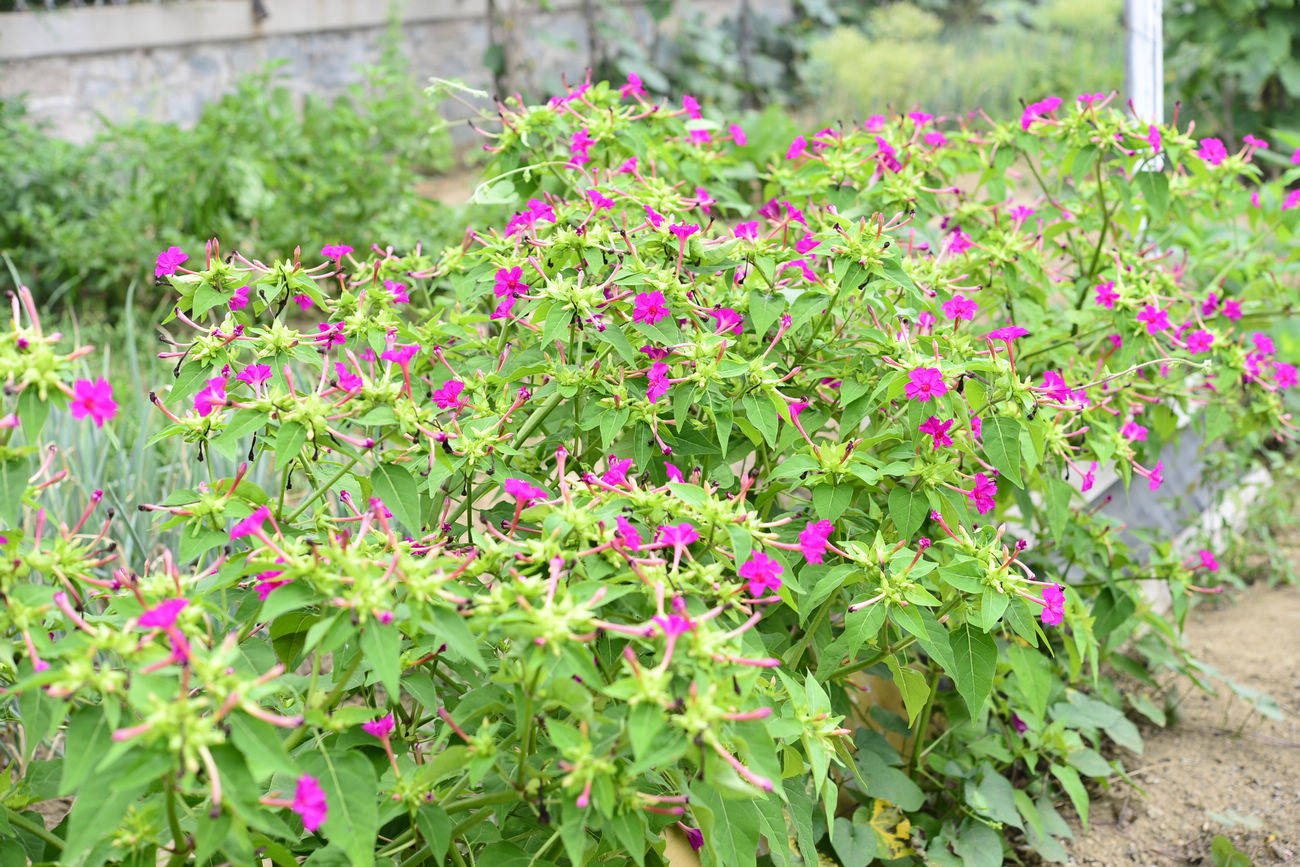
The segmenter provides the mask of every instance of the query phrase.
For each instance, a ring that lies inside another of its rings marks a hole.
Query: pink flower
[[[1053,96],[1027,105],[1023,111],[1020,120],[1022,130],[1028,131],[1034,122],[1051,118],[1052,113],[1060,107],[1062,100],[1058,97]]]
[[[234,310],[239,310],[247,307],[250,288],[247,284],[237,288],[228,303],[229,309]]]
[[[687,135],[689,143],[697,146],[707,144],[712,141],[712,134],[706,129],[700,129],[693,129],[689,130]]]
[[[1044,606],[1039,618],[1044,624],[1053,626],[1058,625],[1062,622],[1065,599],[1062,587],[1056,583],[1043,588],[1042,594]]]
[[[619,92],[622,98],[633,96],[644,98],[646,95],[641,78],[635,73],[629,73],[627,77],[627,83],[620,87]]]
[[[635,155],[625,160],[620,166],[616,172],[616,174],[636,174],[638,159]]]
[[[909,371],[909,381],[906,385],[904,391],[906,397],[923,402],[929,401],[933,397],[941,396],[947,392],[948,388],[942,377],[942,372],[937,368],[922,367]]]
[[[512,318],[512,309],[516,301],[515,297],[511,296],[502,299],[490,316],[490,320],[507,319]]]
[[[622,546],[632,551],[639,551],[642,545],[642,540],[639,533],[624,516],[620,515],[616,517],[617,533],[617,539]]]
[[[703,187],[696,187],[696,196],[695,198],[696,206],[702,210],[704,214],[709,215],[710,211],[711,205],[716,204],[716,202]]]
[[[262,506],[245,518],[235,524],[230,533],[230,538],[234,540],[250,536],[260,536],[263,532],[263,525],[270,517],[270,511],[268,507]]]
[[[516,479],[507,479],[504,484],[504,489],[507,494],[513,497],[526,508],[535,500],[544,499],[548,496],[547,492],[534,486],[527,481]]]
[[[1096,286],[1096,301],[1098,305],[1108,309],[1113,309],[1115,303],[1119,298],[1119,294],[1114,291],[1114,281],[1106,281]]]
[[[804,255],[810,252],[822,243],[810,232],[805,231],[803,236],[796,244],[796,250],[799,254]]]
[[[929,311],[921,311],[917,317],[917,325],[919,329],[923,331],[930,328],[935,324],[937,320],[933,313]]]
[[[864,123],[864,129],[868,132],[876,133],[883,129],[887,122],[887,119],[884,115],[870,115]]]
[[[155,277],[167,276],[175,273],[179,266],[190,258],[178,247],[172,246],[158,254],[156,261]]]
[[[824,555],[827,548],[830,535],[834,532],[834,526],[830,521],[821,520],[814,522],[809,522],[799,536],[800,549],[809,563],[822,564]]]
[[[785,155],[787,160],[794,160],[806,155],[807,141],[802,135],[794,137]]]
[[[269,380],[272,376],[272,372],[270,366],[265,364],[251,364],[235,375],[235,379],[246,383],[255,389]]]
[[[1281,208],[1283,211],[1295,208],[1300,207],[1300,188],[1289,192],[1283,202]]]
[[[919,426],[919,432],[930,435],[933,439],[933,447],[936,449],[942,446],[948,446],[954,444],[947,432],[955,422],[952,418],[942,422],[937,416],[931,416]]]
[[[513,215],[507,225],[505,237],[510,237],[525,229],[532,229],[535,225],[543,220],[552,222],[556,220],[554,209],[544,201],[535,198],[528,201],[528,209]]]
[[[655,229],[659,229],[665,220],[665,217],[657,212],[648,205],[643,205],[646,215],[647,222]]]
[[[1270,144],[1266,141],[1256,137],[1251,134],[1245,134],[1243,137],[1243,143],[1252,149],[1268,149]]]
[[[678,238],[679,242],[683,243],[692,235],[700,231],[700,226],[693,224],[674,223],[669,226],[669,231]]]
[[[1297,380],[1297,371],[1295,366],[1278,361],[1274,363],[1275,383],[1278,388],[1284,390],[1289,388],[1295,384]]]
[[[359,390],[363,385],[363,381],[361,377],[350,370],[344,362],[336,361],[334,364],[338,386],[346,392],[351,392]]]
[[[759,225],[759,221],[749,221],[738,224],[733,231],[734,237],[745,240],[754,241],[757,239]]]
[[[919,111],[907,112],[907,117],[913,121],[917,127],[923,127],[933,120],[934,116],[931,114]]]
[[[664,616],[660,615],[652,618],[653,622],[661,628],[667,637],[675,637],[690,631],[695,627],[695,623],[688,617],[675,613]]]
[[[610,455],[608,462],[608,467],[600,479],[611,486],[628,485],[627,473],[633,462],[631,458],[619,460]]]
[[[663,362],[654,362],[648,373],[649,382],[647,392],[647,400],[651,403],[657,403],[658,399],[667,393],[671,384],[667,377],[669,366]]]
[[[393,714],[391,713],[379,718],[375,720],[366,722],[362,724],[363,730],[374,737],[382,740],[388,737],[395,727],[395,720]]]
[[[687,521],[676,525],[664,525],[659,527],[656,536],[656,544],[666,544],[679,549],[684,548],[699,540],[699,534],[695,527]]]
[[[982,436],[982,420],[977,416],[972,416],[970,420],[970,428],[973,439],[980,439]]]
[[[665,297],[662,292],[656,290],[638,294],[635,299],[632,321],[654,325],[669,315]]]
[[[314,302],[312,298],[305,294],[298,294],[291,297],[294,302],[301,310],[305,311],[314,306]]]
[[[700,103],[692,96],[688,94],[683,96],[682,101],[683,108],[691,119],[701,119],[702,115],[700,109]]]
[[[948,139],[940,132],[936,130],[926,131],[923,137],[925,144],[933,148],[940,149],[948,144]]]
[[[325,258],[335,260],[336,264],[340,262],[342,257],[354,252],[353,247],[343,244],[330,244],[323,247],[320,254]]]
[[[588,129],[583,127],[571,136],[570,145],[571,156],[568,165],[575,167],[579,167],[590,161],[589,147],[597,141],[590,137]]]
[[[1150,491],[1158,490],[1163,483],[1164,479],[1163,474],[1163,461],[1158,461],[1155,468],[1151,473],[1148,480]]]
[[[1130,420],[1122,426],[1120,432],[1123,437],[1130,441],[1139,442],[1145,442],[1148,438],[1149,429]]]
[[[683,475],[678,467],[668,461],[664,461],[665,470],[668,481],[676,483],[684,483],[684,479]]]
[[[498,297],[514,296],[521,294],[529,289],[529,285],[522,281],[523,270],[521,266],[516,266],[509,269],[498,269],[495,274],[494,294]]]
[[[1242,318],[1241,302],[1236,299],[1231,299],[1224,302],[1223,307],[1223,315],[1231,321],[1236,321]]]
[[[883,168],[894,173],[901,171],[902,166],[895,156],[897,152],[893,146],[881,136],[876,137],[877,150],[873,157],[878,160]]]
[[[978,303],[973,300],[958,294],[941,305],[945,316],[954,322],[964,319],[971,322],[979,307]]]
[[[1029,217],[1035,214],[1035,209],[1025,206],[1015,206],[1009,210],[1009,217],[1017,224],[1021,223]]]
[[[318,339],[328,348],[346,344],[347,338],[343,330],[343,322],[331,324],[329,323],[319,323],[317,327],[320,335]]]
[[[383,283],[384,288],[390,293],[390,297],[393,303],[409,303],[410,300],[407,286],[399,282],[386,279]]]
[[[1102,101],[1105,97],[1105,93],[1086,93],[1078,95],[1076,99],[1079,104],[1085,108],[1090,108],[1093,104]]]
[[[743,129],[738,125],[733,123],[729,125],[728,130],[737,146],[744,147],[747,145],[747,137]]]
[[[179,614],[188,604],[188,600],[181,598],[175,598],[166,600],[143,612],[138,621],[138,625],[144,628],[152,628],[169,629],[173,627]]]
[[[612,208],[614,201],[602,195],[599,189],[593,188],[586,191],[586,195],[591,202],[594,209],[599,210]]]
[[[944,242],[943,249],[945,253],[949,253],[953,255],[962,255],[974,246],[972,239],[958,226],[954,226],[948,235]]]
[[[459,399],[464,387],[464,382],[457,380],[449,380],[430,394],[431,398],[438,407],[444,409],[459,409],[467,404]]]
[[[70,406],[72,417],[79,420],[90,416],[97,427],[103,427],[104,423],[114,417],[119,406],[112,398],[112,386],[105,378],[101,377],[95,380],[81,379],[74,382],[72,399]]]
[[[759,551],[755,551],[749,560],[739,568],[738,573],[741,578],[747,579],[750,595],[756,597],[766,595],[769,590],[776,590],[782,586],[780,575],[783,571],[783,566],[776,560]]]
[[[1227,158],[1228,154],[1223,142],[1217,138],[1205,138],[1200,140],[1200,147],[1197,153],[1204,161],[1213,166],[1218,166]]]
[[[1291,164],[1300,164],[1300,147],[1297,147],[1291,158]]]
[[[1208,351],[1214,341],[1214,334],[1205,330],[1198,330],[1187,336],[1186,341],[1187,348],[1190,352],[1198,354]]]
[[[1008,342],[1030,334],[1027,330],[1019,326],[1012,325],[996,329],[988,334],[987,338],[993,340],[1003,340]]]
[[[418,351],[420,346],[413,344],[411,345],[394,345],[380,354],[380,359],[391,361],[403,368],[407,367]]]
[[[1085,474],[1081,487],[1081,491],[1087,493],[1095,484],[1095,478],[1098,465],[1097,461],[1092,461],[1088,470]]]
[[[272,570],[257,574],[255,591],[260,601],[265,601],[274,590],[291,582],[291,579],[276,580],[282,575],[284,570]]]
[[[202,418],[212,414],[216,410],[225,406],[227,399],[227,395],[225,391],[226,381],[222,376],[206,380],[205,387],[196,394],[193,399],[194,408]]]
[[[311,832],[316,831],[326,820],[328,807],[325,794],[316,779],[304,773],[298,780],[291,809],[300,815],[305,829]]]
[[[1146,139],[1154,152],[1159,152],[1162,146],[1162,136],[1159,127],[1150,123]]]
[[[1219,572],[1219,564],[1211,551],[1202,549],[1197,552],[1200,568],[1204,568],[1212,572]]]
[[[975,475],[973,489],[967,493],[978,513],[982,515],[992,510],[995,506],[995,497],[997,493],[996,483],[982,472]]]
[[[1147,303],[1137,315],[1137,320],[1146,323],[1148,333],[1154,335],[1171,327],[1167,311]]]
[[[732,308],[725,307],[708,312],[709,316],[715,319],[715,333],[720,334],[727,332],[737,335],[743,333],[744,321],[740,314]]]

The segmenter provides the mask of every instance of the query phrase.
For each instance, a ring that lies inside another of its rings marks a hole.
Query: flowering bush
[[[1123,118],[1100,96],[1036,101],[1010,124],[944,125],[921,113],[806,134],[770,153],[740,127],[705,117],[699,104],[652,105],[636,82],[581,86],[543,106],[502,106],[488,193],[519,207],[436,256],[327,244],[317,256],[267,263],[219,251],[164,250],[155,271],[176,293],[168,385],[151,394],[177,450],[208,466],[208,482],[139,504],[181,540],[142,563],[114,561],[111,514],[47,515],[40,492],[63,481],[39,435],[53,408],[111,430],[117,408],[108,383],[77,378],[78,357],[41,330],[26,296],[0,346],[5,381],[3,677],[13,731],[0,834],[19,840],[32,861],[369,864],[658,863],[668,838],[684,834],[705,864],[845,862],[914,855],[931,863],[1000,864],[1006,845],[1061,859],[1061,796],[1087,820],[1087,779],[1123,772],[1103,744],[1142,749],[1125,707],[1162,719],[1150,696],[1098,674],[1191,666],[1177,639],[1187,596],[1218,567],[1210,551],[1186,560],[1162,541],[1144,563],[1085,499],[1102,472],[1160,489],[1163,451],[1186,418],[1240,459],[1289,425],[1278,395],[1296,380],[1263,333],[1285,272],[1270,239],[1289,240],[1296,218],[1271,187],[1249,204],[1250,157]],[[1173,588],[1174,623],[1153,611],[1138,578]],[[51,829],[27,805],[64,795],[75,798]]]

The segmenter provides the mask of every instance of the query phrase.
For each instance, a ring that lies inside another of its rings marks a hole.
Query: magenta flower
[[[1163,474],[1163,461],[1157,461],[1156,467],[1151,472],[1148,479],[1149,489],[1152,491],[1158,490],[1163,483],[1164,479]]]
[[[942,372],[936,368],[922,367],[909,371],[909,381],[906,385],[904,391],[906,397],[923,402],[929,401],[931,398],[941,396],[947,392],[948,388],[942,377]]]
[[[1096,300],[1098,305],[1108,309],[1113,309],[1115,303],[1119,298],[1119,294],[1114,291],[1114,281],[1107,281],[1100,284],[1096,287]]]
[[[938,149],[946,146],[949,142],[947,138],[940,132],[936,130],[930,130],[925,133],[923,137],[925,144],[933,148]]]
[[[747,137],[743,129],[738,125],[733,123],[729,125],[728,130],[737,146],[744,147],[747,145]]]
[[[317,327],[319,334],[318,341],[322,342],[325,347],[329,348],[346,344],[347,338],[344,332],[344,325],[341,323],[319,323]]]
[[[635,73],[629,73],[627,77],[627,82],[619,88],[620,97],[625,98],[633,96],[644,98],[646,95],[641,78]]]
[[[640,534],[632,524],[623,516],[619,515],[616,519],[617,532],[616,538],[622,546],[632,551],[638,551],[642,546],[642,540]]]
[[[272,372],[270,366],[265,364],[251,364],[235,375],[235,379],[246,383],[255,389],[269,380],[272,376]]]
[[[158,254],[156,260],[155,277],[173,275],[180,265],[189,259],[188,255],[178,247],[172,246]]]
[[[90,416],[97,427],[103,427],[105,422],[112,419],[117,411],[118,405],[112,398],[112,386],[105,378],[101,377],[95,380],[81,379],[74,382],[72,399],[70,406],[72,417],[79,420]]]
[[[386,280],[382,282],[384,287],[390,294],[390,298],[393,303],[410,303],[408,288],[400,282],[390,280]]]
[[[696,853],[701,850],[704,844],[704,835],[700,829],[692,827],[683,826],[688,842]]]
[[[1283,211],[1295,208],[1300,207],[1300,188],[1289,192],[1282,203],[1281,208]]]
[[[466,401],[461,401],[460,396],[464,388],[464,382],[457,380],[449,380],[430,394],[432,401],[441,409],[458,409],[466,405]]]
[[[1232,321],[1236,321],[1242,318],[1241,302],[1236,299],[1230,299],[1223,302],[1223,315],[1228,319]]]
[[[504,484],[504,489],[507,494],[515,498],[522,506],[526,507],[536,500],[548,498],[547,492],[534,486],[527,481],[516,479],[507,479]]]
[[[390,713],[385,716],[379,718],[375,720],[366,722],[362,724],[363,730],[374,737],[381,740],[387,738],[391,733],[395,726],[394,714]]]
[[[708,129],[699,128],[688,130],[688,141],[692,144],[697,146],[707,144],[712,141],[712,135]]]
[[[1285,390],[1296,384],[1297,379],[1297,371],[1295,366],[1278,361],[1274,362],[1275,383],[1278,388]]]
[[[824,554],[828,546],[828,541],[835,529],[831,521],[824,520],[809,522],[799,535],[799,543],[801,551],[809,563],[819,564],[823,563]]]
[[[1243,143],[1252,149],[1269,149],[1268,142],[1248,133],[1243,136]]]
[[[608,467],[601,477],[602,481],[613,486],[628,485],[627,473],[633,462],[631,458],[620,460],[611,455],[608,460]]]
[[[1051,118],[1053,112],[1060,107],[1062,100],[1058,97],[1053,96],[1027,105],[1023,111],[1020,120],[1022,130],[1028,131],[1034,122]]]
[[[1152,123],[1149,127],[1146,139],[1153,151],[1158,153],[1162,146],[1162,136],[1159,127]]]
[[[633,321],[654,325],[669,315],[665,297],[662,292],[656,290],[638,294],[635,299],[633,315]]]
[[[954,444],[948,433],[954,422],[953,418],[942,422],[937,416],[931,416],[919,426],[919,432],[930,435],[933,439],[933,447],[937,449],[942,446],[948,446]]]
[[[1185,342],[1188,350],[1193,353],[1198,354],[1208,351],[1214,342],[1214,336],[1211,332],[1204,330],[1198,330],[1188,335]]]
[[[997,493],[996,483],[982,472],[975,475],[973,488],[967,494],[979,514],[984,514],[992,510],[995,506],[995,497]]]
[[[407,366],[417,353],[420,347],[416,344],[402,346],[400,345],[395,345],[382,352],[380,356],[381,359],[391,361],[404,368]]]
[[[648,205],[644,205],[647,222],[654,228],[659,230],[666,218]]]
[[[225,406],[227,399],[226,388],[226,380],[222,377],[217,377],[206,380],[205,387],[196,394],[193,399],[194,408],[202,418],[212,414],[216,410]]]
[[[1042,592],[1044,607],[1040,614],[1041,621],[1047,625],[1059,625],[1063,619],[1063,610],[1065,599],[1062,586],[1056,584],[1051,584],[1044,588]]]
[[[522,266],[516,266],[509,269],[498,269],[495,274],[494,294],[498,297],[515,296],[527,291],[531,287],[522,281],[523,271]]]
[[[345,244],[330,244],[324,246],[321,251],[321,255],[325,258],[333,260],[338,264],[344,256],[354,252],[353,248]]]
[[[692,96],[688,94],[683,96],[682,101],[683,108],[691,119],[701,119],[702,115],[700,109],[700,103]]]
[[[889,142],[882,137],[878,136],[876,138],[877,150],[873,157],[880,162],[882,167],[891,172],[898,173],[902,168],[901,163],[897,160],[896,155],[897,151]]]
[[[304,774],[298,779],[291,809],[300,815],[305,829],[314,833],[326,820],[328,808],[325,794],[318,781],[309,775]]]
[[[705,215],[711,214],[711,206],[717,203],[703,187],[696,186],[696,191],[695,204],[702,210]]]
[[[733,231],[734,237],[745,240],[752,241],[757,240],[759,225],[759,221],[749,221],[738,224]]]
[[[502,299],[490,316],[490,320],[508,319],[512,318],[512,309],[516,301],[515,297],[511,296]]]
[[[1228,157],[1228,153],[1222,141],[1217,138],[1206,138],[1200,140],[1200,147],[1197,153],[1204,161],[1213,166],[1218,166]]]
[[[293,302],[302,310],[305,311],[314,306],[314,302],[312,298],[305,294],[297,294],[292,297]]]
[[[982,437],[982,420],[977,416],[972,416],[970,420],[970,427],[972,438],[977,440]]]
[[[270,517],[270,509],[266,506],[262,506],[245,518],[235,524],[230,533],[230,538],[234,540],[250,536],[260,536],[263,532],[263,525]]]
[[[351,392],[359,390],[363,385],[363,381],[361,377],[350,370],[344,362],[337,360],[334,364],[337,381],[338,386],[346,392]]]
[[[285,570],[270,570],[257,574],[255,578],[257,583],[254,589],[260,601],[265,601],[274,590],[291,582],[292,579],[279,579]]]
[[[1091,108],[1094,103],[1101,102],[1105,97],[1105,93],[1085,93],[1081,94],[1076,97],[1078,103],[1085,108]]]
[[[684,483],[684,478],[679,468],[670,462],[664,461],[666,476],[668,481],[676,483]]]
[[[1031,216],[1035,214],[1035,209],[1027,206],[1014,206],[1008,213],[1012,221],[1018,224],[1022,223]]]
[[[864,129],[869,132],[875,133],[883,129],[887,122],[887,119],[884,115],[870,115],[864,123]]]
[[[1170,328],[1171,324],[1166,310],[1156,308],[1153,304],[1146,304],[1136,316],[1138,321],[1146,323],[1148,333],[1153,335]]]
[[[237,288],[228,303],[229,309],[234,310],[239,310],[247,307],[250,288],[247,284]]]
[[[1003,340],[1008,342],[1030,334],[1027,330],[1019,326],[1012,325],[1003,327],[995,330],[986,335],[988,339],[995,340]]]
[[[690,618],[676,613],[652,617],[652,621],[662,629],[666,637],[674,638],[695,628],[695,623]]]
[[[683,243],[692,235],[700,231],[700,226],[693,224],[688,224],[677,223],[669,225],[669,231],[678,238],[679,242]]]
[[[794,137],[784,157],[788,160],[793,160],[806,155],[807,141],[802,135]]]
[[[979,307],[978,303],[973,300],[958,294],[941,305],[945,316],[954,322],[964,319],[972,322]]]
[[[694,525],[688,522],[684,522],[674,525],[663,525],[658,528],[656,538],[656,543],[669,545],[675,548],[682,549],[697,541],[700,537]]]
[[[1123,425],[1120,430],[1121,436],[1130,441],[1137,442],[1145,442],[1148,438],[1149,429],[1131,420]]]
[[[1019,716],[1013,712],[1011,715],[1010,722],[1013,729],[1017,734],[1022,735],[1028,730],[1027,724],[1023,722]]]
[[[803,236],[795,245],[797,252],[803,256],[815,249],[820,243],[811,232],[805,231]]]
[[[1197,552],[1199,560],[1199,566],[1212,572],[1219,572],[1219,564],[1211,551],[1202,549]]]
[[[188,600],[181,598],[175,598],[166,600],[143,612],[138,621],[138,625],[144,628],[152,628],[169,629],[173,627],[179,614],[188,604]]]
[[[943,248],[945,253],[949,253],[953,255],[962,255],[974,246],[973,240],[958,226],[954,226],[945,240]]]
[[[778,561],[759,551],[755,551],[747,562],[741,565],[738,571],[741,578],[747,579],[747,586],[751,596],[757,597],[766,595],[770,591],[778,589],[783,585],[780,575],[783,571],[783,567]]]
[[[593,188],[586,191],[586,195],[592,204],[593,208],[598,210],[605,209],[610,209],[614,204],[613,200],[602,195],[599,189]]]
[[[651,403],[657,403],[658,399],[668,393],[671,384],[667,377],[669,366],[663,362],[653,362],[648,374],[647,400]]]
[[[1092,461],[1088,470],[1085,474],[1081,487],[1081,491],[1085,493],[1091,490],[1095,483],[1096,473],[1098,465],[1097,461]]]
[[[720,334],[728,332],[739,336],[744,330],[744,320],[736,310],[728,307],[722,307],[708,312],[709,316],[715,320],[715,333]]]

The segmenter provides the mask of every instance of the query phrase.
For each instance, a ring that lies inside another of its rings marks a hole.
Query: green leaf
[[[1147,209],[1154,223],[1162,221],[1168,207],[1170,191],[1168,178],[1162,172],[1152,171],[1139,171],[1135,173],[1138,186],[1147,204]]]
[[[399,682],[401,670],[400,662],[401,634],[396,625],[390,623],[386,625],[372,620],[362,630],[360,643],[367,663],[389,695],[391,701],[400,699],[400,687]]]
[[[1247,855],[1239,850],[1225,837],[1217,834],[1211,841],[1211,856],[1215,867],[1252,867],[1252,861]]]
[[[990,694],[997,661],[997,646],[992,636],[973,628],[968,624],[963,624],[950,632],[950,639],[954,667],[949,672],[972,717],[976,716]]]
[[[868,822],[868,810],[859,808],[854,814],[852,822],[842,817],[835,819],[832,845],[842,864],[861,865],[870,865],[879,855],[876,842],[877,835]]]
[[[1021,471],[1022,457],[1020,435],[1022,427],[1017,419],[1003,416],[984,420],[982,430],[982,442],[990,463],[999,471],[1000,475],[1019,488],[1024,486]]]
[[[272,774],[277,772],[293,775],[295,767],[286,750],[277,729],[268,723],[248,716],[242,713],[234,713],[228,718],[231,732],[231,743],[241,752],[250,771],[258,782],[264,781]]]
[[[704,835],[705,844],[700,853],[704,867],[745,867],[756,864],[756,854],[760,835],[758,812],[750,800],[727,800],[711,785],[703,781],[692,781],[690,788],[692,808]]]
[[[358,752],[328,753],[323,750],[305,753],[300,761],[308,773],[317,778],[326,795],[327,815],[321,831],[327,839],[348,853],[354,865],[369,867],[374,864],[374,844],[379,825],[378,799],[381,795],[376,774],[369,761]]]
[[[967,819],[962,825],[954,846],[955,851],[962,859],[966,867],[1000,867],[1004,863],[1003,856],[1002,835],[989,826],[973,819]]]
[[[87,706],[77,709],[71,716],[65,734],[65,755],[86,757],[85,760],[65,762],[59,788],[61,793],[71,793],[78,788],[95,767],[109,745],[112,727],[109,723],[102,709],[96,706]]]
[[[51,411],[51,403],[47,400],[42,400],[38,393],[38,389],[34,387],[25,388],[20,392],[16,401],[20,427],[28,443],[36,444],[40,441],[40,437]]]
[[[852,502],[855,490],[848,484],[830,485],[823,484],[814,488],[812,500],[816,517],[822,520],[837,521]]]
[[[1070,511],[1069,507],[1074,490],[1068,483],[1061,479],[1053,477],[1047,480],[1047,487],[1045,492],[1047,524],[1053,538],[1060,539],[1064,534]]]
[[[777,320],[785,308],[785,299],[780,296],[769,296],[757,291],[751,291],[749,298],[749,313],[754,326],[754,333],[761,338]]]
[[[243,409],[236,412],[231,420],[221,432],[209,442],[220,454],[233,461],[238,458],[242,441],[245,436],[265,426],[267,419],[265,413],[252,409]]]
[[[908,715],[908,726],[914,725],[930,694],[929,684],[924,674],[913,669],[901,666],[892,655],[886,660],[904,702]]]
[[[1042,717],[1046,710],[1051,684],[1050,664],[1038,651],[1012,642],[1006,649],[1006,659],[1010,664],[1015,676],[1012,681],[1013,686],[1025,703],[1026,708],[1038,717]]]
[[[404,466],[386,463],[376,466],[371,476],[372,489],[375,494],[410,533],[418,534],[422,528],[420,498],[418,486],[413,476]]]
[[[277,433],[275,450],[277,466],[282,469],[288,466],[289,462],[296,458],[307,440],[307,431],[303,425],[295,421],[288,421],[280,427]]]
[[[918,490],[910,490],[900,485],[891,491],[888,499],[889,513],[897,528],[901,538],[910,539],[923,524],[930,511],[929,501],[924,491]]]
[[[1079,815],[1083,829],[1086,833],[1088,826],[1089,797],[1077,772],[1070,767],[1052,763],[1049,770],[1061,783]]]
[[[421,836],[429,846],[429,850],[440,864],[447,853],[450,842],[453,825],[450,818],[442,808],[432,803],[421,807],[416,814],[416,824]]]
[[[886,801],[907,811],[917,810],[925,803],[925,794],[916,783],[903,772],[886,764],[878,754],[869,750],[859,750],[855,758],[855,763],[864,783],[863,787],[866,794]]]

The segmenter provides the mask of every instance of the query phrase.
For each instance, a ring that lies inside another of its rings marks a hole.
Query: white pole
[[[1151,122],[1164,122],[1163,87],[1163,57],[1162,0],[1125,0],[1126,62],[1126,84],[1128,95],[1139,118]]]

